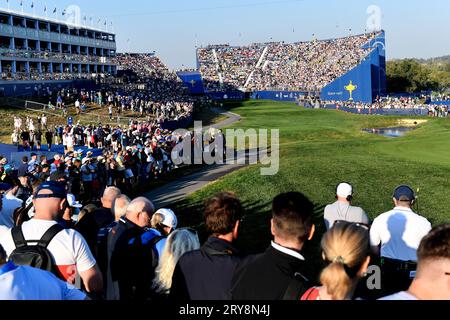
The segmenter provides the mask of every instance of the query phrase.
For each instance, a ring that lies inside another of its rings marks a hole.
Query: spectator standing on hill
[[[51,152],[53,141],[53,132],[49,130],[48,129],[45,133],[45,137],[47,144],[49,153],[50,152]]]
[[[435,228],[426,236],[422,240],[418,250],[418,264],[416,276],[408,290],[386,297],[380,300],[450,300],[450,224],[446,224]]]
[[[198,250],[187,253],[181,257],[175,269],[170,292],[170,299],[174,301],[201,300],[230,300],[231,296],[231,283],[233,274],[237,266],[241,260],[237,250],[233,247],[233,243],[237,240],[239,233],[239,228],[243,214],[243,209],[240,201],[234,194],[228,193],[221,193],[208,200],[205,205],[205,209],[204,213],[206,228],[210,235],[209,240]]]
[[[108,108],[109,117],[112,122],[113,119],[113,109],[112,105],[109,105]]]
[[[314,205],[310,200],[300,193],[286,193],[278,196],[274,199],[272,207],[273,217],[271,221],[271,230],[274,240],[265,253],[249,257],[240,265],[236,271],[233,282],[232,294],[233,300],[299,300],[311,285],[306,270],[307,261],[301,252],[306,242],[312,239],[315,229],[313,222]]]
[[[344,221],[336,221],[333,227],[324,235],[321,245],[323,252],[323,257],[328,265],[321,273],[320,280],[322,287],[316,287],[309,290],[303,295],[302,300],[352,300],[353,296],[358,283],[364,276],[368,268],[370,261],[370,242],[369,227],[363,224],[355,223],[351,223]]]
[[[415,194],[411,187],[407,186],[400,186],[394,190],[393,200],[396,207],[392,210],[382,214],[375,219],[370,230],[371,244],[373,250],[375,254],[381,257],[382,283],[382,292],[384,296],[408,289],[414,277],[417,265],[417,250],[422,239],[428,234],[431,229],[431,223],[425,218],[413,212],[412,207],[416,200]]]

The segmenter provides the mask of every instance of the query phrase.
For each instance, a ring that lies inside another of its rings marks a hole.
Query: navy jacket
[[[213,237],[208,239],[201,249],[187,253],[179,260],[174,272],[172,286],[170,293],[170,299],[174,301],[205,300],[231,300],[231,282],[235,269],[241,260],[236,249],[229,242]]]

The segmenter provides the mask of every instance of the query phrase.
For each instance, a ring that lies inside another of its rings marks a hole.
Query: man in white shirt
[[[331,229],[336,221],[344,221],[364,224],[369,225],[369,219],[365,211],[361,208],[352,206],[353,194],[353,188],[350,184],[346,183],[342,183],[338,185],[336,192],[336,197],[337,201],[333,204],[329,205],[325,208],[324,214],[324,218],[327,230]]]
[[[393,199],[395,206],[393,210],[382,214],[375,219],[370,230],[371,245],[374,253],[381,257],[382,279],[382,291],[384,296],[407,289],[411,283],[415,273],[417,265],[417,250],[422,239],[428,234],[432,227],[430,222],[425,218],[413,212],[412,207],[416,199],[414,192],[409,186],[400,186],[395,189]]]
[[[101,273],[93,256],[84,238],[77,232],[71,229],[67,229],[60,232],[52,239],[48,246],[48,250],[53,256],[55,264],[61,278],[74,285],[77,275],[80,275],[85,287],[88,292],[100,292],[103,286],[103,282]],[[64,185],[56,182],[44,182],[36,191],[33,201],[35,209],[35,215],[33,219],[24,223],[21,228],[25,240],[36,240],[41,239],[44,234],[61,219],[67,205],[67,194]],[[3,247],[9,256],[16,248],[16,246],[11,232],[6,232],[0,239],[0,243]]]
[[[381,299],[382,300],[450,300],[450,224],[446,224],[435,228],[423,239],[418,250],[418,261],[417,274],[408,291],[403,291]]]
[[[38,269],[25,266],[17,266],[12,262],[6,262],[6,253],[0,244],[0,301],[25,300],[77,300],[83,300],[87,299],[86,295],[71,285],[58,279],[56,276],[51,273]]]

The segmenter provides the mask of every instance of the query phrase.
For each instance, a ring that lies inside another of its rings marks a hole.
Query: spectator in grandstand
[[[421,241],[418,251],[418,261],[417,272],[411,285],[407,291],[403,291],[384,298],[381,300],[450,300],[450,224],[445,224],[435,228],[426,236]]]
[[[335,221],[344,220],[344,221],[361,223],[364,224],[369,225],[369,218],[362,208],[352,206],[353,194],[353,187],[348,183],[342,183],[337,186],[336,193],[336,197],[337,201],[333,204],[329,205],[325,208],[324,215],[325,223],[327,230],[331,229]]]
[[[314,287],[310,289],[303,295],[302,300],[348,300],[352,299],[358,283],[364,276],[368,268],[370,261],[370,245],[369,227],[364,224],[345,222],[347,221],[337,221],[334,225],[323,237],[321,246],[323,251],[323,258],[329,264],[322,272],[320,277],[321,287]]]
[[[228,193],[221,193],[206,201],[204,215],[206,228],[210,235],[210,237],[204,245],[198,250],[187,253],[180,258],[174,272],[170,294],[170,299],[175,301],[196,300],[230,300],[231,296],[231,282],[233,274],[238,264],[241,260],[237,250],[233,246],[233,242],[238,238],[239,228],[243,214],[243,209],[240,201],[234,194]]]
[[[422,239],[428,234],[431,229],[431,223],[425,218],[413,212],[412,207],[416,200],[415,194],[411,187],[403,185],[396,188],[394,192],[393,199],[395,206],[393,210],[382,214],[375,219],[370,230],[371,245],[375,254],[381,257],[382,281],[382,292],[384,296],[408,289],[414,276],[417,265],[417,250]]]
[[[151,218],[155,211],[154,206],[147,198],[137,198],[131,202],[127,209],[126,217],[120,219],[118,225],[113,228],[109,233],[107,239],[107,247],[108,252],[107,256],[110,261],[108,264],[111,275],[112,282],[118,285],[118,293],[116,290],[117,286],[107,288],[107,296],[122,300],[145,300],[151,297],[151,292],[152,282],[154,278],[154,271],[158,262],[154,252],[147,242],[141,238],[147,228],[151,226]]]
[[[8,262],[6,253],[0,244],[0,300],[50,300],[86,300],[87,296],[68,283],[61,280],[51,273],[38,269],[25,266],[16,266],[12,261]]]
[[[233,300],[299,300],[311,285],[310,281],[306,272],[306,261],[304,256],[300,253],[307,241],[312,239],[315,229],[313,221],[314,206],[309,199],[299,193],[286,193],[278,196],[274,199],[272,207],[273,217],[271,221],[271,230],[274,240],[265,253],[250,257],[241,264],[236,271],[233,281],[232,296]]]
[[[156,296],[167,298],[170,292],[174,270],[180,258],[186,253],[200,249],[200,242],[196,231],[193,229],[187,228],[189,229],[183,229],[175,230],[168,238],[162,254],[160,256],[155,278],[153,282],[153,290]]]
[[[103,286],[101,273],[92,254],[83,237],[77,232],[71,229],[67,229],[59,232],[50,242],[48,249],[52,255],[57,269],[57,272],[61,279],[74,285],[77,274],[79,274],[87,291],[91,293],[101,292]],[[25,239],[30,240],[41,239],[44,234],[53,226],[57,225],[63,214],[67,205],[67,193],[63,184],[54,182],[45,182],[35,191],[33,202],[35,210],[34,218],[26,222],[21,226],[21,230]],[[16,248],[12,234],[7,232],[0,239],[0,243],[3,247],[9,256]]]

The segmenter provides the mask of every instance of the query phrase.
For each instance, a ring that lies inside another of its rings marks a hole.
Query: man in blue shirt
[[[34,268],[25,266],[16,266],[14,263],[6,261],[6,253],[0,244],[0,300],[88,300],[87,295],[67,283],[60,280],[54,275],[49,272]]]

